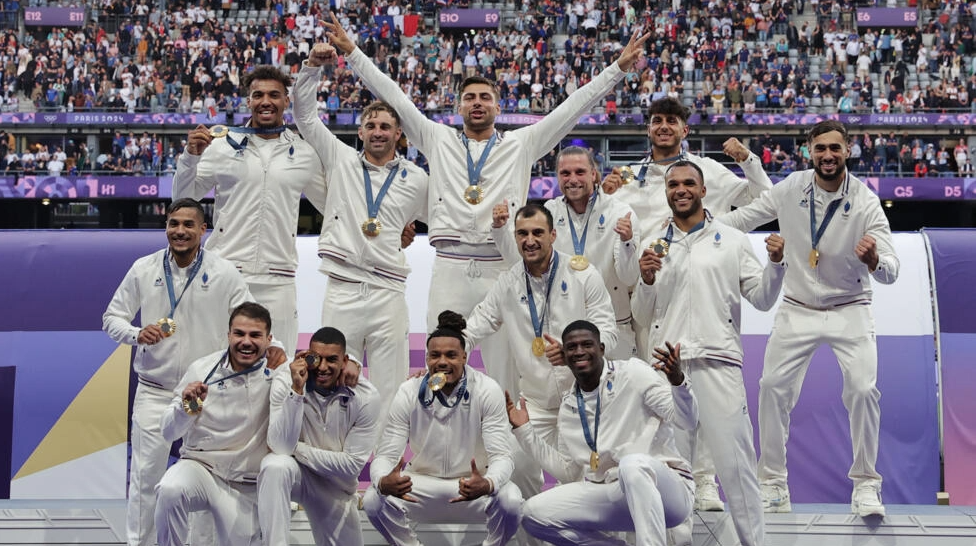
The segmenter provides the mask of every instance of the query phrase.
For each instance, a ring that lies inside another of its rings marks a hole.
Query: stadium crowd
[[[597,108],[607,114],[643,113],[650,101],[667,96],[679,98],[695,113],[894,113],[975,111],[975,50],[973,4],[959,0],[931,1],[921,9],[917,28],[857,28],[852,18],[857,1],[806,0],[617,2],[612,0],[528,1],[515,5],[489,2],[471,6],[498,7],[503,15],[500,30],[437,32],[424,20],[437,6],[432,3],[316,1],[167,2],[163,12],[150,0],[103,0],[91,8],[91,20],[84,28],[29,28],[25,35],[8,29],[0,55],[0,107],[5,111],[25,110],[232,113],[248,110],[237,89],[242,77],[258,64],[271,64],[295,74],[323,32],[317,21],[333,8],[346,30],[383,71],[391,75],[422,110],[435,114],[453,111],[456,85],[465,77],[478,74],[498,81],[504,113],[547,113],[609,63],[633,33],[646,26],[655,32],[647,47],[647,57]],[[94,170],[128,174],[171,172],[181,144],[145,134],[144,138],[114,139],[112,148],[90,158],[81,143],[62,169]],[[878,137],[862,136],[862,155],[852,169],[859,172],[968,172],[970,165],[927,158],[928,143],[940,151],[940,142],[900,141],[907,154],[876,154]],[[325,114],[359,110],[374,98],[342,62],[329,70],[318,88],[318,107]],[[789,172],[806,161],[803,148],[767,146],[755,138],[755,148],[772,173]],[[416,30],[389,23],[420,12]],[[438,2],[438,6],[470,7],[467,2]],[[48,152],[31,148],[22,155],[44,157]],[[5,152],[3,169],[17,168]],[[5,2],[5,12],[16,11],[17,2]],[[21,158],[23,171],[39,168]],[[52,5],[71,6],[72,2],[48,2]]]

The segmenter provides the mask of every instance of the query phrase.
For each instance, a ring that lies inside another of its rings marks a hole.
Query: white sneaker
[[[718,487],[714,480],[703,480],[696,481],[694,510],[701,511],[724,511],[724,505],[719,496]]]
[[[877,516],[881,517],[885,516],[885,508],[881,501],[881,497],[878,484],[867,483],[857,486],[852,493],[851,509],[853,513],[857,514],[861,517],[873,516]]]
[[[786,486],[772,485],[761,485],[762,506],[765,513],[791,513],[791,508],[790,494]]]

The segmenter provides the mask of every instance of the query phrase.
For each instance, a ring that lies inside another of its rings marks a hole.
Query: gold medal
[[[216,138],[220,138],[228,136],[229,131],[228,127],[224,125],[215,125],[210,128],[209,133],[211,137]]]
[[[583,255],[574,255],[570,260],[570,267],[577,271],[581,271],[586,269],[589,264],[589,260]]]
[[[546,351],[546,345],[545,340],[541,337],[534,337],[532,344],[532,351],[535,357],[541,357],[545,355]]]
[[[157,321],[157,325],[160,327],[163,337],[169,337],[173,335],[176,331],[176,324],[174,320],[170,318],[162,318]]]
[[[376,237],[380,233],[382,226],[378,219],[371,217],[362,223],[361,228],[363,233],[368,237]]]
[[[630,167],[626,166],[620,169],[619,174],[622,181],[622,185],[627,185],[635,180],[635,173]]]
[[[597,471],[599,466],[599,455],[596,451],[592,451],[590,457],[590,467],[592,471]]]
[[[318,368],[321,361],[321,357],[318,354],[310,353],[303,357],[308,367],[314,368]]]
[[[660,258],[662,258],[668,255],[670,245],[668,241],[664,239],[660,238],[655,241],[649,248]]]
[[[193,400],[185,399],[182,400],[184,411],[189,415],[195,415],[201,413],[203,406],[203,400],[198,397]]]
[[[430,376],[428,380],[428,386],[431,391],[434,392],[440,391],[445,385],[447,380],[447,375],[443,372],[438,372]]]
[[[812,269],[814,269],[817,267],[819,258],[819,252],[813,248],[809,255],[809,264]]]
[[[470,204],[475,205],[481,203],[484,197],[484,191],[480,185],[469,185],[463,193],[463,199]]]

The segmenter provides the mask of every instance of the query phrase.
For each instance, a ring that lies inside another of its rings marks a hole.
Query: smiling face
[[[268,324],[261,320],[240,314],[232,319],[228,335],[229,348],[228,357],[232,367],[236,371],[240,371],[256,365],[264,356],[271,342],[271,336],[268,330]]]
[[[251,112],[251,126],[257,128],[272,128],[282,126],[284,122],[284,113],[290,104],[286,87],[278,80],[255,80],[251,85],[248,100],[248,106]]]
[[[586,390],[592,390],[597,384],[603,371],[604,346],[600,341],[599,336],[587,329],[577,329],[566,333],[563,337],[563,345],[562,350],[567,364],[579,385]]]
[[[481,83],[471,83],[462,90],[458,110],[463,119],[463,124],[466,129],[476,133],[493,129],[495,118],[501,111],[493,88],[489,85]]]
[[[445,385],[442,390],[447,394],[451,392],[462,377],[467,356],[458,338],[447,336],[431,337],[427,343],[426,365],[430,374],[444,373],[446,377]]]
[[[167,219],[166,234],[171,254],[178,263],[186,263],[195,256],[200,246],[202,237],[206,231],[206,225],[196,208],[184,207],[171,212]]]
[[[309,346],[309,352],[319,357],[317,365],[308,367],[309,381],[321,389],[329,389],[335,387],[339,379],[340,374],[348,361],[348,357],[343,346],[335,343],[327,344],[313,340]]]
[[[662,154],[669,155],[675,155],[679,153],[682,140],[689,134],[689,128],[680,116],[672,114],[653,114],[648,125],[648,136],[653,150],[657,152],[656,157]]]
[[[846,160],[849,156],[850,151],[843,135],[836,131],[828,131],[812,138],[809,143],[812,165],[818,178],[830,184],[838,184],[846,173]]]
[[[677,166],[672,168],[667,172],[665,181],[667,202],[675,217],[684,219],[689,218],[702,211],[702,199],[706,194],[706,188],[697,170],[690,166]]]
[[[595,171],[587,155],[581,154],[568,154],[560,157],[557,166],[557,174],[559,186],[561,191],[570,204],[585,204],[594,192],[595,184]]]
[[[556,231],[548,226],[547,219],[543,213],[538,212],[530,217],[518,216],[515,221],[515,235],[517,246],[527,269],[535,274],[542,274],[549,262],[552,252],[552,245],[556,237]]]
[[[365,114],[358,131],[358,135],[364,144],[364,153],[374,164],[382,164],[393,159],[396,146],[402,132],[397,121],[389,112],[382,110],[377,110],[369,114]]]

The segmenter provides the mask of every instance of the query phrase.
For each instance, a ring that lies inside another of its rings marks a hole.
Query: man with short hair
[[[373,102],[362,112],[358,134],[364,145],[362,154],[340,141],[322,122],[316,113],[315,94],[323,66],[336,60],[335,48],[326,43],[316,43],[299,73],[294,90],[294,115],[300,131],[312,145],[326,169],[326,181],[329,187],[324,213],[326,218],[319,240],[320,271],[329,277],[322,309],[322,325],[343,327],[349,350],[358,360],[366,353],[370,379],[380,392],[382,404],[386,407],[409,372],[408,315],[405,286],[410,269],[401,247],[402,228],[418,219],[426,220],[428,179],[423,170],[397,153],[396,147],[402,133],[397,112],[387,103]],[[360,317],[355,322],[348,319],[353,313]]]
[[[383,404],[377,389],[369,382],[361,380],[352,388],[341,384],[341,374],[350,361],[344,334],[335,328],[325,326],[313,334],[307,351],[301,351],[290,365],[290,375],[276,373],[271,387],[268,444],[272,452],[262,460],[258,483],[259,523],[267,546],[288,546],[291,514],[290,500],[300,503],[307,514],[316,546],[363,545],[357,495],[358,477],[370,456],[375,442]]]
[[[666,170],[666,196],[673,215],[667,227],[649,234],[642,245],[645,249],[639,262],[642,280],[635,288],[633,311],[643,322],[650,324],[648,346],[657,347],[667,340],[683,346],[683,370],[695,385],[700,414],[698,427],[702,440],[676,438],[680,453],[689,460],[703,446],[719,456],[714,458],[718,475],[725,492],[740,543],[744,546],[764,546],[763,510],[757,478],[752,426],[747,411],[747,397],[742,376],[743,352],[740,336],[741,298],[745,298],[760,311],[766,311],[774,305],[780,291],[784,273],[782,237],[774,233],[766,239],[770,260],[762,269],[745,234],[716,221],[701,202],[707,193],[701,169],[694,163],[680,159]]]
[[[271,338],[272,319],[267,309],[255,302],[245,302],[232,311],[229,326],[227,348],[201,358],[192,363],[174,391],[172,402],[162,414],[160,425],[164,438],[170,442],[183,438],[180,460],[168,469],[158,485],[155,518],[159,546],[181,546],[187,542],[189,513],[206,510],[213,516],[216,542],[221,546],[259,545],[260,539],[257,511],[257,479],[262,459],[268,453],[267,436],[269,412],[269,393],[273,372],[268,365],[266,354]],[[289,373],[289,368],[283,368],[276,373]]]
[[[576,124],[579,118],[620,81],[640,57],[648,35],[634,34],[615,62],[537,123],[512,131],[497,131],[495,120],[500,113],[499,92],[493,81],[479,77],[468,78],[461,83],[457,107],[464,124],[461,131],[427,118],[402,91],[396,82],[384,75],[364,53],[356,47],[332,15],[331,22],[324,22],[329,39],[372,92],[395,108],[400,115],[405,134],[428,159],[432,182],[429,186],[429,241],[436,249],[428,306],[428,328],[435,324],[437,310],[450,308],[466,315],[483,299],[495,281],[508,267],[493,243],[491,231],[493,205],[505,200],[514,211],[527,201],[531,170],[538,159],[551,150]],[[488,363],[487,372],[505,388],[516,392],[518,378],[500,375],[509,367],[500,365],[511,360],[506,336],[498,335],[482,342],[483,361]]]
[[[872,298],[871,278],[886,285],[896,281],[900,264],[894,249],[890,228],[877,195],[846,169],[849,136],[846,127],[838,121],[823,121],[811,127],[807,138],[813,169],[793,173],[753,203],[721,218],[723,222],[745,231],[777,218],[787,241],[796,241],[787,249],[784,300],[778,310],[765,353],[759,396],[760,457],[757,471],[766,512],[791,512],[787,479],[786,450],[790,413],[798,399],[804,376],[816,349],[826,343],[833,349],[843,373],[843,400],[849,415],[854,460],[848,474],[853,483],[851,510],[861,516],[885,515],[880,493],[882,478],[876,470],[880,421],[879,392],[877,386],[877,352],[871,308]]]
[[[598,326],[580,319],[567,325],[562,332],[562,356],[574,377],[573,387],[563,394],[557,417],[559,436],[556,448],[541,438],[523,398],[518,408],[507,394],[507,408],[510,422],[521,446],[532,453],[561,484],[523,502],[523,527],[533,536],[559,546],[577,546],[583,544],[627,544],[609,533],[634,530],[637,545],[666,545],[666,529],[684,521],[692,511],[693,487],[689,463],[678,453],[673,442],[673,428],[693,429],[697,421],[697,402],[680,365],[680,345],[657,348],[655,369],[639,359],[607,360]]]
[[[166,226],[168,247],[136,260],[119,285],[103,316],[103,329],[113,341],[136,346],[133,368],[138,380],[132,409],[130,442],[132,447],[126,525],[127,541],[130,546],[148,546],[154,543],[153,517],[156,501],[155,489],[166,469],[172,442],[165,439],[161,433],[159,417],[171,401],[173,390],[191,362],[224,346],[227,332],[222,323],[237,305],[253,299],[243,278],[231,262],[201,248],[201,240],[206,230],[204,208],[192,199],[178,199],[168,207]],[[131,323],[138,313],[141,317],[141,327]]]
[[[274,316],[279,339],[290,357],[295,353],[298,335],[295,280],[298,258],[295,246],[300,198],[303,194],[322,213],[326,194],[325,168],[310,145],[284,125],[284,112],[289,107],[288,89],[292,80],[273,66],[261,65],[242,79],[252,117],[244,127],[215,126],[209,130],[201,125],[190,131],[185,153],[181,154],[173,180],[173,198],[186,197],[201,199],[213,191],[215,202],[215,228],[205,246],[234,263],[244,276],[254,297],[267,306]]]

